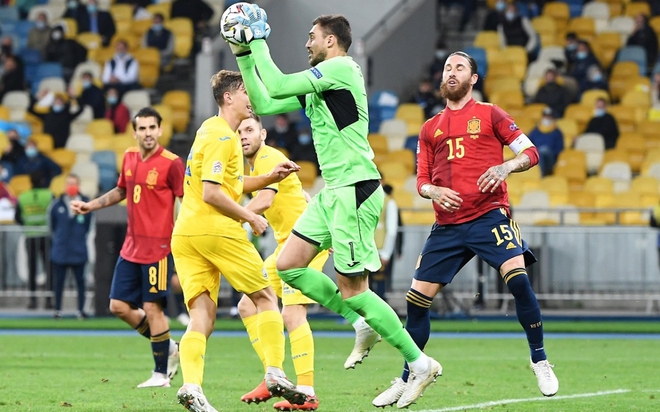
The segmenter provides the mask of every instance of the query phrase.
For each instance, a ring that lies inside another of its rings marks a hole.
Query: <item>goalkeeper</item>
[[[283,74],[272,60],[265,38],[269,32],[265,12],[253,4],[247,14],[249,19],[240,17],[236,20],[246,26],[246,38],[253,40],[246,46],[230,45],[237,59],[253,109],[258,115],[272,115],[304,108],[311,121],[314,142],[325,186],[313,199],[296,223],[277,260],[277,272],[281,279],[312,299],[336,312],[344,305],[363,316],[368,324],[401,353],[410,366],[413,385],[409,384],[402,396],[405,406],[413,403],[442,371],[441,365],[418,348],[391,307],[368,288],[368,274],[378,270],[381,265],[374,235],[384,202],[384,194],[379,182],[380,176],[372,159],[374,154],[367,141],[368,127],[367,97],[361,68],[347,53],[352,41],[350,25],[345,17],[338,15],[324,15],[315,19],[306,44],[311,69],[288,75]],[[322,273],[308,266],[318,252],[334,248],[334,262],[339,290],[333,281]]]

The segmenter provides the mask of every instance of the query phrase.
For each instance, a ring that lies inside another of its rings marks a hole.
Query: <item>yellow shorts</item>
[[[281,280],[277,274],[276,267],[276,261],[285,242],[281,242],[274,252],[265,260],[264,265],[270,283],[278,297],[282,299],[282,306],[314,304],[316,302],[302,294],[299,290],[293,288]],[[319,253],[310,263],[309,267],[321,271],[329,255],[327,249]]]
[[[245,238],[230,238],[218,236],[190,236],[174,235],[171,242],[172,252],[186,305],[194,298],[207,291],[216,304],[220,285],[220,274],[238,291],[249,294],[268,288],[269,282],[263,267],[263,261],[252,243]]]

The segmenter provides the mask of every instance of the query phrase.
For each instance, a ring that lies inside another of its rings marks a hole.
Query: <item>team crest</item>
[[[148,188],[153,189],[153,188],[157,183],[158,176],[158,172],[156,171],[156,167],[148,172],[146,180],[146,185],[147,183]]]
[[[481,124],[480,126],[481,120],[479,119],[473,118],[467,122],[467,133],[472,135],[477,134],[481,132]]]

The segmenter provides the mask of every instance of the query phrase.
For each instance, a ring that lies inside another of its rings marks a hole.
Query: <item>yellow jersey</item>
[[[203,200],[203,181],[219,183],[222,191],[234,201],[238,202],[243,192],[244,159],[240,139],[223,118],[216,116],[206,120],[199,128],[187,159],[184,182],[184,194],[179,213],[174,228],[173,235],[184,235],[188,236],[203,235],[214,235],[235,238],[244,238],[247,234],[239,221],[224,215],[217,209]]]
[[[263,213],[274,231],[274,236],[277,242],[280,243],[286,240],[290,234],[296,221],[308,205],[304,195],[302,185],[297,175],[293,173],[280,182],[269,186],[261,190],[273,190],[277,193],[270,207]],[[277,164],[288,161],[287,157],[280,151],[272,147],[264,145],[256,155],[254,165],[251,169],[250,175],[256,176],[269,173]]]

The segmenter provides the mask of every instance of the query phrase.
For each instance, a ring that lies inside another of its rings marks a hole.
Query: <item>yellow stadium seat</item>
[[[620,61],[613,64],[609,82],[610,94],[613,101],[617,101],[628,91],[627,86],[628,81],[632,78],[637,78],[639,75],[639,68],[636,63],[628,61]]]
[[[542,112],[545,107],[548,107],[543,103],[533,103],[525,106],[524,111],[523,117],[526,119],[530,119],[536,123],[542,118]]]
[[[596,31],[595,22],[593,18],[589,17],[575,17],[569,20],[567,30],[569,32],[575,32],[579,38],[586,41],[591,42],[595,36]]]
[[[112,38],[110,42],[110,46],[109,46],[112,50],[116,50],[115,46],[117,42],[121,40],[125,41],[128,46],[128,48],[131,53],[135,57],[135,53],[141,45],[141,38],[130,33],[122,32],[124,33],[116,33]]]
[[[98,151],[109,150],[114,151],[115,142],[112,135],[97,135],[93,137],[94,151]]]
[[[48,154],[48,158],[49,157],[62,168],[64,173],[68,173],[71,168],[75,163],[76,159],[76,153],[70,150],[62,148],[57,148],[59,149],[55,149]]]
[[[415,169],[415,164],[416,160],[414,155],[411,150],[405,149],[398,149],[389,152],[387,156],[387,162],[398,162],[402,164],[406,169],[408,175],[414,173]]]
[[[4,132],[0,131],[0,153],[4,153],[5,150],[10,147],[10,143],[9,140]]]
[[[490,49],[499,49],[501,48],[499,36],[496,31],[480,31],[477,35],[473,43],[474,47],[480,47],[487,50]]]
[[[142,39],[144,35],[151,27],[153,23],[151,19],[143,19],[145,20],[132,21],[130,28],[130,33],[140,39]]]
[[[507,112],[511,109],[522,109],[524,106],[524,96],[522,91],[502,91],[493,93],[488,97],[489,102],[497,105]]]
[[[616,120],[620,132],[634,132],[636,129],[636,118],[637,120],[636,108],[627,106],[619,105],[612,105],[607,110]]]
[[[171,16],[171,2],[162,2],[157,4],[149,4],[146,8],[147,11],[153,15],[158,13],[163,15],[165,21],[169,20]]]
[[[576,120],[564,117],[556,120],[556,126],[561,130],[564,137],[565,147],[572,147],[574,139],[580,133],[578,124]]]
[[[651,105],[651,97],[649,91],[634,90],[630,90],[623,95],[620,102],[621,106],[631,107],[635,109],[635,124],[647,118],[647,114],[649,109]]]
[[[85,32],[77,35],[76,37],[76,41],[85,47],[88,51],[88,52],[92,50],[96,50],[103,47],[102,42],[102,38],[100,34],[89,32]]]
[[[18,175],[14,175],[9,181],[9,185],[15,195],[18,196],[22,193],[32,189],[32,185],[31,183],[30,176],[26,174],[22,174]]]
[[[407,178],[410,174],[410,170],[403,162],[395,161],[387,161],[379,164],[378,166],[379,170],[385,181],[389,182]]]
[[[296,172],[304,188],[309,188],[313,186],[315,180],[318,175],[317,167],[315,163],[310,161],[300,161],[296,163],[301,167],[300,171]]]
[[[0,105],[0,120],[4,120],[6,121],[10,120],[10,116],[11,112],[10,109],[5,106]]]
[[[623,0],[596,0],[600,2],[607,3],[609,7],[609,14],[610,18],[616,17],[622,15],[624,2]]]
[[[54,177],[51,181],[49,188],[53,193],[55,197],[57,197],[61,196],[64,192],[66,184],[66,178],[67,178],[66,174],[61,174],[59,175]]]
[[[586,106],[590,107],[594,107],[597,100],[601,98],[605,99],[610,104],[610,99],[609,94],[607,91],[599,89],[593,89],[591,90],[586,90],[582,95],[580,99],[580,104]]]
[[[535,31],[539,34],[541,42],[541,46],[544,47],[562,44],[557,42],[557,30],[555,21],[552,17],[546,16],[541,15],[532,19],[531,24]]]
[[[422,107],[418,104],[414,103],[403,103],[398,106],[395,114],[395,118],[403,120],[408,123],[422,123],[426,120],[424,114]]]
[[[660,122],[656,121],[648,120],[642,120],[637,123],[636,131],[641,134],[645,141],[647,149],[653,149],[660,148],[660,133],[657,131],[660,130]]]
[[[133,8],[128,4],[115,4],[110,7],[110,13],[112,16],[114,21],[133,21]]]
[[[174,18],[165,23],[168,29],[172,31],[175,39],[174,51],[174,55],[179,58],[186,58],[189,56],[192,46],[194,33],[193,32],[193,26],[191,20],[187,18]]]
[[[497,92],[508,91],[521,91],[521,82],[517,79],[509,77],[504,78],[486,79],[485,82],[484,89],[486,95],[489,96],[493,93]]]
[[[102,47],[95,50],[92,57],[93,60],[98,63],[103,67],[107,61],[112,59],[114,55],[115,51],[112,47]]]
[[[584,131],[588,123],[593,116],[593,112],[594,110],[593,106],[587,106],[580,104],[569,104],[566,109],[564,113],[564,118],[573,119],[577,122],[578,130],[580,133]]]
[[[172,115],[172,111],[170,107],[163,104],[157,105],[152,105],[152,108],[159,112],[162,117],[161,127],[162,131],[162,135],[159,139],[159,143],[163,146],[168,147],[173,134]]]
[[[135,51],[134,55],[139,64],[139,83],[146,88],[153,88],[157,83],[160,73],[160,53],[158,49],[153,47],[149,47],[147,48],[141,48]]]
[[[429,226],[435,224],[435,214],[433,211],[423,210],[403,210],[401,214],[403,224],[407,226],[412,225],[420,225]]]
[[[370,145],[376,156],[383,155],[387,155],[388,151],[388,145],[387,138],[385,135],[377,133],[370,133],[368,136],[368,140]]]
[[[650,5],[646,2],[642,1],[638,1],[634,2],[626,2],[624,13],[625,17],[626,16],[634,17],[641,13],[647,17],[650,17],[651,15]]]
[[[602,166],[608,163],[615,162],[628,162],[628,153],[624,150],[619,150],[615,148],[606,150],[603,156],[600,169],[602,169]]]
[[[649,222],[648,217],[644,218],[643,209],[647,208],[643,205],[641,194],[633,191],[629,191],[621,193],[617,196],[615,196],[612,205],[614,207],[622,209],[640,209],[636,211],[631,210],[629,211],[620,211],[618,214],[618,224],[623,225],[648,226]]]
[[[554,175],[563,176],[567,178],[571,190],[579,190],[586,179],[587,175],[587,168],[586,155],[584,152],[571,149],[564,149],[559,155],[555,166]]]
[[[630,190],[644,195],[648,194],[652,195],[656,195],[660,194],[660,182],[655,177],[647,176],[637,176],[631,181],[631,185]]]
[[[614,193],[614,184],[612,180],[608,178],[599,176],[591,176],[585,181],[583,189],[585,193],[588,193],[593,196],[597,195],[606,194],[610,194]]]
[[[519,128],[523,133],[528,134],[535,128],[538,122],[539,121],[535,121],[531,118],[527,118],[523,112],[522,116],[517,118],[515,118],[516,123]]]
[[[54,144],[52,136],[49,134],[38,133],[34,133],[30,138],[35,144],[38,150],[42,153],[48,155],[54,148]]]
[[[550,196],[551,206],[555,206],[568,204],[569,196],[569,180],[562,176],[547,176],[542,179],[540,185]]]
[[[72,18],[61,18],[58,23],[63,26],[64,33],[64,37],[68,39],[75,39],[78,33],[77,21]]]
[[[116,32],[121,33],[126,33],[131,32],[131,28],[133,21],[129,20],[118,20],[120,21],[115,21]]]
[[[654,31],[659,38],[660,36],[660,16],[653,16],[649,21],[649,25]]]
[[[112,122],[108,119],[94,119],[88,123],[86,130],[86,134],[87,133],[95,137],[98,136],[106,136],[114,134],[114,126]]]
[[[645,140],[641,134],[633,132],[622,132],[616,142],[616,150],[621,150],[627,153],[628,157],[628,161],[634,174],[639,172],[647,150]]]
[[[592,47],[596,56],[604,68],[609,68],[616,56],[617,52],[622,47],[622,42],[621,35],[616,32],[602,32],[597,34],[592,42]]]
[[[178,90],[172,90],[167,92],[163,96],[162,103],[169,106],[172,110],[172,121],[174,130],[179,133],[185,132],[188,126],[190,120],[191,102],[191,97],[186,91]]]
[[[570,18],[570,11],[567,3],[560,2],[556,1],[546,2],[542,11],[542,15],[550,17],[554,19],[555,21],[556,30],[561,33],[565,32],[568,22]]]

